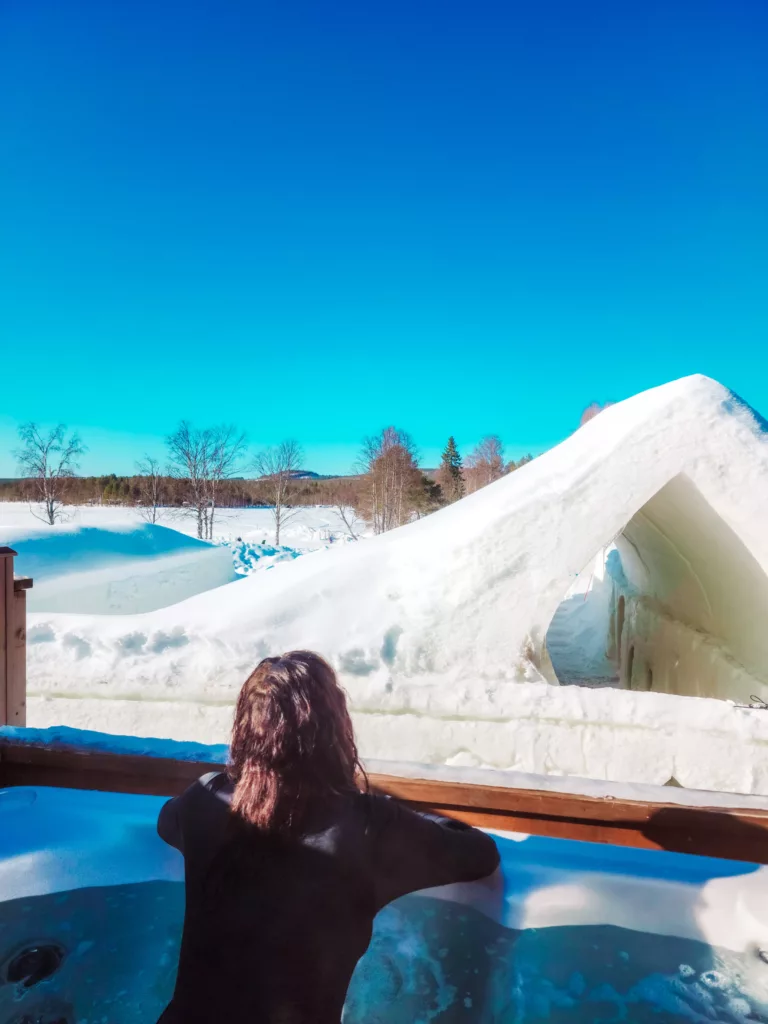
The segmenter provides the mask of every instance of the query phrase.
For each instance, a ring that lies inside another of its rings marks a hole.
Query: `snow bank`
[[[290,547],[303,551],[316,550],[349,537],[347,529],[335,508],[320,505],[300,507],[282,527],[281,540]],[[274,516],[269,507],[217,508],[214,527],[214,542],[243,541],[267,545],[274,539]],[[65,520],[62,525],[87,526],[102,528],[123,528],[140,526],[144,521],[138,509],[129,505],[68,505],[64,510]],[[0,502],[0,523],[4,527],[12,527],[19,536],[40,528],[40,521],[36,514],[36,507],[24,502]],[[183,510],[176,508],[160,508],[158,523],[196,538],[197,523],[194,515],[186,515]],[[360,529],[355,533],[365,535],[367,531]]]
[[[257,660],[269,653],[299,647],[316,648],[332,660],[348,690],[364,756],[458,764],[661,784],[673,776],[684,786],[768,794],[768,771],[763,755],[768,736],[768,713],[739,710],[721,701],[609,689],[556,687],[543,640],[555,612],[580,571],[641,516],[664,538],[655,545],[635,535],[641,560],[647,547],[654,559],[648,590],[661,610],[733,665],[733,696],[745,700],[768,680],[768,542],[763,511],[768,505],[768,439],[763,421],[724,387],[699,375],[658,388],[607,409],[555,449],[502,480],[423,520],[361,544],[332,548],[165,609],[139,616],[33,615],[29,632],[30,723],[44,725],[60,722],[112,731],[224,742],[235,692]],[[661,668],[671,669],[673,649],[666,643]],[[675,572],[687,562],[696,570],[681,576],[677,590]],[[638,672],[653,651],[637,650]],[[681,557],[661,557],[672,545]]]
[[[610,655],[611,620],[617,598],[615,584],[607,569],[607,562],[617,548],[612,544],[607,552],[602,550],[590,566],[579,575],[555,613],[546,634],[546,650],[558,681],[562,684],[588,685],[592,686],[619,685],[620,681],[618,666]]]
[[[149,612],[232,581],[235,577],[231,555],[227,549],[209,544],[163,526],[141,523],[105,528],[65,525],[21,531],[17,528],[0,527],[0,543],[12,546],[18,553],[16,572],[34,577],[34,587],[27,596],[29,612],[67,612],[101,614]]]
[[[664,786],[671,778],[687,788],[768,795],[768,766],[764,753],[768,739],[768,712],[741,710],[720,701],[577,687],[554,687],[545,683],[519,683],[492,699],[480,695],[455,702],[449,691],[440,701],[427,687],[419,700],[418,688],[389,695],[390,711],[379,708],[386,701],[370,697],[367,704],[350,689],[352,714],[360,748],[366,760],[379,759],[577,777]],[[159,732],[178,741],[227,742],[237,685],[213,699],[210,691],[182,694],[165,698],[127,697],[111,697],[106,676],[100,695],[91,696],[84,688],[61,700],[33,689],[28,702],[28,721],[41,729],[65,722],[79,728],[152,737]]]
[[[5,740],[29,746],[56,747],[133,756],[137,755],[193,762],[227,763],[228,746],[221,744],[215,745],[190,742],[180,742],[167,739],[144,738],[131,735],[116,735],[59,726],[44,729],[9,726],[0,726],[0,744]]]
[[[246,541],[239,538],[232,541],[222,541],[227,547],[231,553],[235,571],[239,575],[250,575],[256,572],[264,571],[282,562],[291,561],[303,554],[303,550],[282,545],[277,546],[267,543],[257,543]]]

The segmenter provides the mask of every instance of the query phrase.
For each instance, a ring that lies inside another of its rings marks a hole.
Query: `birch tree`
[[[247,443],[245,434],[240,432],[232,425],[215,427],[208,432],[209,448],[207,463],[207,490],[209,502],[207,509],[207,539],[213,539],[214,516],[218,507],[217,500],[222,481],[231,478],[237,471],[246,451]]]
[[[616,403],[608,401],[607,403],[601,404],[597,402],[593,402],[585,408],[581,415],[579,423],[580,428],[607,408]]]
[[[195,517],[197,525],[197,536],[201,539],[212,539],[218,494],[221,482],[234,474],[246,450],[246,437],[232,426],[198,429],[185,419],[167,440],[170,472],[184,483],[184,508],[188,514]]]
[[[375,533],[380,534],[404,524],[410,520],[414,512],[413,489],[421,486],[421,475],[418,469],[414,442],[406,432],[393,427],[386,427],[380,434],[364,439],[360,462],[367,479],[365,513]]]
[[[288,502],[291,482],[302,467],[303,450],[296,440],[287,440],[274,447],[270,447],[257,454],[254,461],[254,468],[266,490],[275,523],[275,545],[279,547],[282,530],[288,521],[298,513],[299,508],[291,508]]]
[[[21,447],[14,452],[22,476],[26,477],[34,495],[35,503],[40,507],[40,514],[33,511],[33,516],[53,526],[63,515],[68,481],[75,476],[79,465],[79,457],[87,451],[78,434],[73,432],[67,439],[65,425],[59,424],[46,433],[35,421],[20,425],[18,431]]]
[[[183,485],[183,499],[182,510],[186,514],[196,518],[198,539],[204,539],[207,535],[207,500],[206,485],[210,444],[209,431],[196,429],[189,421],[183,420],[172,434],[167,439],[169,462],[169,474],[180,480]]]
[[[139,475],[139,496],[137,508],[140,517],[149,523],[156,524],[163,514],[164,479],[159,460],[146,454],[143,459],[136,464],[136,468]]]
[[[356,507],[359,503],[358,494],[355,488],[350,482],[343,480],[335,481],[329,496],[330,504],[352,540],[358,540],[362,534],[366,524],[364,519],[360,517]]]
[[[483,438],[466,460],[465,476],[467,492],[471,493],[501,478],[505,473],[505,466],[503,456],[503,443],[497,435],[490,435]]]

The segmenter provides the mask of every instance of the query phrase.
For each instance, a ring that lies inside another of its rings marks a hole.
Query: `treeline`
[[[138,505],[145,499],[146,479],[139,474],[129,476],[125,475],[108,474],[100,476],[81,476],[68,478],[66,494],[68,504]],[[301,478],[292,480],[290,487],[292,503],[305,506],[330,504],[332,497],[340,485],[350,488],[356,493],[362,493],[363,482],[359,476]],[[267,483],[254,478],[235,478],[222,482],[218,503],[223,507],[239,508],[270,505]],[[18,479],[0,481],[0,501],[34,501],[34,489],[30,481]],[[164,505],[181,506],[185,500],[184,483],[173,477],[164,475],[159,480]]]
[[[484,438],[468,457],[464,464],[454,438],[450,437],[443,452],[440,465],[434,473],[420,469],[416,448],[410,436],[404,431],[389,426],[379,434],[365,440],[360,459],[360,478],[362,485],[362,495],[355,507],[376,533],[383,533],[453,502],[499,479],[530,461],[532,457],[528,454],[518,462],[505,462],[501,439],[494,435]]]
[[[364,440],[355,473],[349,476],[313,478],[304,473],[303,452],[298,442],[288,440],[249,457],[245,435],[231,426],[199,428],[184,420],[167,439],[165,461],[146,454],[137,464],[135,475],[77,476],[80,458],[87,450],[77,434],[68,434],[63,424],[47,432],[32,422],[19,427],[20,446],[15,453],[22,478],[0,483],[0,500],[29,500],[41,520],[53,524],[63,516],[67,504],[112,504],[134,506],[147,522],[157,523],[169,508],[196,519],[198,537],[212,539],[218,509],[257,506],[269,507],[274,517],[276,544],[286,521],[307,505],[333,505],[353,539],[368,525],[379,534],[454,502],[529,462],[530,454],[517,462],[505,461],[502,441],[494,434],[483,439],[464,462],[453,437],[448,440],[439,466],[433,470],[421,468],[415,443],[406,432],[391,426]]]

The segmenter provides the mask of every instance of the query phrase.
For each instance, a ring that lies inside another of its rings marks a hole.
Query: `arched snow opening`
[[[678,475],[653,496],[632,518],[619,535],[581,573],[552,618],[545,642],[555,675],[561,684],[617,687],[748,702],[752,694],[768,701],[768,576],[754,556],[685,475]]]

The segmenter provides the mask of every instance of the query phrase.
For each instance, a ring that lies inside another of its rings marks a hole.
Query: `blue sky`
[[[768,415],[768,7],[762,0],[469,2],[226,2],[7,0],[0,8],[0,338],[3,372],[13,380],[0,409],[0,476],[13,474],[14,427],[24,418],[76,425],[90,447],[83,472],[129,471],[145,450],[161,453],[163,436],[184,416],[201,425],[232,420],[246,429],[255,447],[293,435],[304,443],[309,467],[322,471],[348,470],[362,437],[391,423],[411,431],[429,464],[451,432],[466,451],[485,432],[501,433],[511,456],[544,449],[569,434],[589,401],[615,399],[693,371],[714,375]]]

